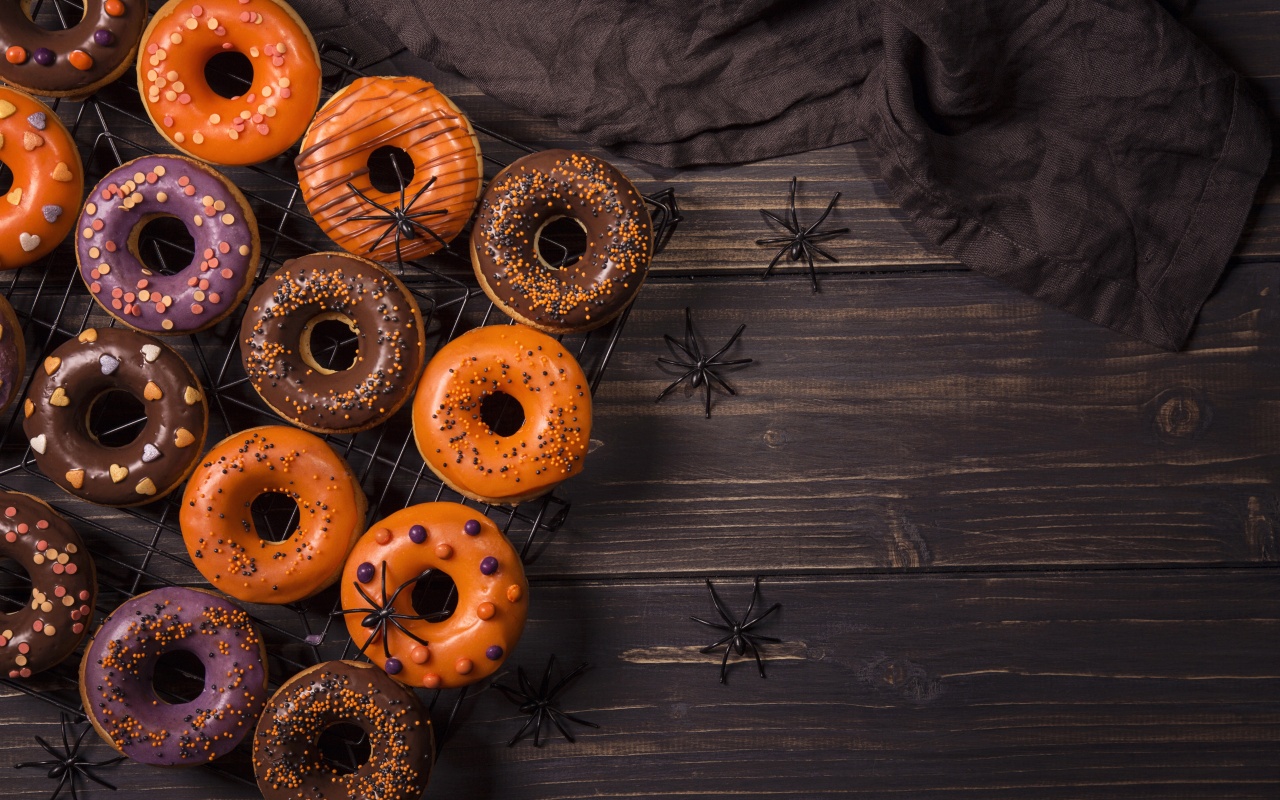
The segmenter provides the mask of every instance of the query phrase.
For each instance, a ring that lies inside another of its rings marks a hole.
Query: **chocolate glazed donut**
[[[85,12],[79,23],[65,30],[47,30],[34,23],[29,14],[36,0],[9,1],[0,4],[0,35],[8,45],[4,59],[0,64],[0,81],[45,97],[77,97],[89,94],[123,74],[133,62],[147,17],[146,0],[84,0]]]
[[[73,528],[42,501],[28,495],[14,492],[0,492],[0,558],[12,558],[26,570],[32,581],[31,600],[22,610],[0,616],[0,673],[12,678],[25,678],[58,664],[73,652],[86,635],[92,617],[96,591],[95,568],[82,540]]]
[[[188,477],[199,459],[207,429],[208,413],[205,397],[194,374],[182,358],[170,348],[143,334],[121,328],[86,329],[78,338],[62,344],[36,368],[24,405],[24,429],[41,471],[69,493],[95,503],[121,507],[147,503],[164,496]],[[138,397],[146,409],[146,425],[132,442],[112,448],[101,443],[89,429],[87,420],[94,403],[115,389]]]
[[[496,176],[483,196],[471,233],[471,254],[475,274],[486,294],[513,319],[550,334],[592,330],[615,318],[631,303],[647,275],[652,246],[652,223],[644,199],[624,175],[607,162],[585,154],[562,150],[548,150],[519,158]],[[576,261],[561,267],[552,266],[540,252],[539,241],[546,226],[565,217],[580,224],[587,238],[584,254]]]
[[[269,702],[256,728],[253,753],[254,773],[265,800],[347,800],[351,798],[378,798],[382,800],[417,800],[426,788],[434,753],[432,727],[414,694],[372,665],[350,661],[326,662],[304,671],[287,681]],[[325,729],[343,722],[363,729],[368,739],[371,754],[353,773],[340,774],[320,756],[317,742]]]
[[[20,324],[12,307],[6,299],[0,296],[0,411],[8,407],[17,394],[25,373],[25,343]]]
[[[297,425],[318,433],[353,432],[368,429],[393,415],[412,394],[425,358],[424,324],[416,300],[395,276],[369,260],[341,253],[318,253],[290,261],[265,281],[252,296],[241,328],[241,352],[250,382],[273,411]],[[358,338],[358,353],[351,368],[335,370],[322,366],[311,351],[311,336],[317,324],[331,320],[345,323]]]

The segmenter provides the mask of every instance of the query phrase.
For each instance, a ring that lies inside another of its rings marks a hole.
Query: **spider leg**
[[[702,357],[701,347],[698,344],[690,307],[686,306],[685,311],[685,352],[690,353],[694,361],[702,362]]]
[[[533,723],[536,717],[531,715],[525,722],[524,724],[508,743],[508,747],[512,747],[527,735],[528,730]]]
[[[793,176],[790,187],[789,206],[793,228],[794,231],[799,232],[800,228],[797,215],[795,200],[797,185],[797,178]]]
[[[771,275],[775,267],[785,254],[789,253],[790,245],[784,245],[784,247],[776,254],[767,267],[762,277],[762,280],[767,280]]]
[[[715,606],[725,622],[731,626],[736,625],[737,621],[723,602],[711,581],[707,578],[706,583],[709,590]]]
[[[729,633],[728,635],[715,642],[700,649],[700,653],[709,653],[718,648],[718,647],[730,642],[737,634]]]
[[[710,622],[701,618],[690,616],[691,620],[716,629],[724,631],[730,630],[730,628],[720,624]]]
[[[40,736],[35,736],[36,741],[50,754],[52,755],[60,761],[67,755],[64,753],[60,753],[50,745]]]
[[[389,620],[397,629],[419,644],[427,647],[430,643],[416,634],[409,630],[394,617],[390,617]]]
[[[833,263],[839,263],[837,258],[820,246],[812,242],[807,243],[807,248],[811,249]]]
[[[557,710],[560,715],[577,724],[591,727],[597,729],[601,728],[598,724],[582,719],[574,715]]]
[[[725,647],[725,652],[722,661],[720,679],[719,683],[723,684],[727,683],[727,668],[729,655],[732,651],[732,647]]]
[[[743,615],[741,624],[745,624],[750,617],[755,605],[759,598],[760,593],[759,589],[761,580],[760,576],[756,576],[753,582],[753,592],[747,608]]]
[[[447,247],[448,242],[444,240],[441,236],[428,226],[414,219],[406,218],[410,225],[420,229],[425,232],[433,238],[443,247]]]
[[[393,211],[380,203],[372,199],[365,194],[352,183],[349,180],[346,185],[352,191],[363,200],[378,209],[389,215],[394,215]]]
[[[534,732],[534,746],[540,748],[542,745],[542,740],[541,736],[543,727],[544,715],[544,709],[540,706],[534,716],[536,720],[536,726]]]
[[[740,325],[725,345],[705,360],[709,362],[714,361],[720,356],[729,350],[738,339],[745,329],[745,323]]]
[[[812,255],[809,248],[811,246],[807,244],[803,249],[807,262],[811,280],[813,292],[818,294],[820,291],[816,271]]]
[[[516,690],[501,684],[496,683],[492,685],[498,690],[503,693],[506,698],[512,702],[522,705],[531,699]]]
[[[761,678],[767,678],[761,657],[759,651],[754,643],[747,639],[746,644],[750,649],[755,659],[758,668],[759,674]]]
[[[430,209],[410,213],[406,212],[404,216],[409,219],[416,219],[422,217],[431,216],[446,215],[449,213],[447,209]]]
[[[117,790],[116,786],[99,777],[87,770],[82,770],[82,773],[91,780],[111,790]],[[110,760],[109,764],[114,764],[124,760],[124,756],[119,758]],[[108,764],[103,764],[104,766]]]
[[[837,236],[848,234],[851,229],[846,227],[846,228],[835,229],[827,231],[819,231],[806,235],[804,238],[811,242],[817,240],[821,240]]]
[[[532,698],[536,695],[532,682],[528,678],[527,674],[522,667],[517,667],[517,673],[518,681],[523,692],[528,696]]]
[[[805,229],[803,235],[808,235],[818,228],[833,210],[841,195],[841,192],[836,192],[826,208],[818,220]]]
[[[784,219],[773,213],[763,209],[759,210],[767,221],[771,221],[776,223],[794,235],[801,233],[798,227],[794,227]]]
[[[550,709],[548,715],[547,715],[558,731],[571,743],[575,743],[576,741],[575,737],[571,734],[561,722],[557,713]]]
[[[417,191],[407,205],[402,205],[406,211],[413,206],[422,195],[426,191],[437,181],[437,175],[432,175]],[[446,214],[447,210],[431,211],[430,213]]]
[[[658,357],[656,362],[672,366],[685,367],[689,366],[687,363],[673,360],[663,357]]]
[[[676,340],[668,334],[664,334],[664,339],[667,343],[673,355],[677,355],[676,350],[684,353],[685,357],[692,361],[698,360],[691,351],[687,349],[685,345]]]
[[[705,380],[705,377],[703,381],[705,388],[705,418],[711,418],[712,391],[710,382]],[[700,372],[700,377],[704,374]]]
[[[784,243],[790,243],[794,241],[794,236],[788,236],[784,237],[780,237],[763,239],[757,239],[755,243],[759,246]]]
[[[76,792],[73,773],[69,770],[63,772],[58,784],[50,800],[55,800],[60,794],[66,783],[70,780],[71,788],[71,793],[73,800],[78,800],[78,796]]]
[[[696,368],[688,371],[665,389],[656,397],[655,402],[659,402],[682,383],[686,379],[697,371]]]
[[[762,614],[755,618],[743,623],[742,628],[746,629],[755,625],[762,621],[781,607],[781,603],[776,603]]]
[[[389,223],[387,226],[368,249],[368,252],[372,252],[376,250],[387,236],[390,234],[394,227],[394,223]],[[397,232],[397,239],[398,237],[398,230]]]
[[[560,680],[552,689],[547,699],[552,699],[558,695],[568,684],[584,672],[589,668],[589,664],[584,663]]]
[[[712,371],[707,371],[707,375],[726,391],[731,395],[737,396],[736,390],[722,378]]]

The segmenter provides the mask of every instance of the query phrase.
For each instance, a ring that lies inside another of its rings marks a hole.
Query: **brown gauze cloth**
[[[517,109],[553,119],[565,130],[624,155],[669,167],[744,162],[864,139],[870,140],[894,198],[939,251],[1061,309],[1167,349],[1180,348],[1234,248],[1270,154],[1268,123],[1239,78],[1162,7],[1149,0],[649,0],[294,0],[319,37],[345,41],[372,58],[388,54],[399,43]]]

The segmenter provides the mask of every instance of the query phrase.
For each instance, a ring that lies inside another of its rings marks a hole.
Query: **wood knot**
[[[883,691],[887,691],[905,698],[920,701],[932,700],[941,693],[941,685],[937,678],[928,674],[927,670],[921,665],[903,657],[893,657],[878,652],[873,659],[862,666],[858,671],[858,676],[863,682]]]
[[[1163,391],[1152,402],[1152,422],[1158,437],[1167,442],[1185,442],[1197,437],[1207,429],[1212,419],[1212,407],[1202,393],[1195,389],[1181,387]]]
[[[776,449],[783,446],[790,440],[785,430],[771,430],[766,431],[763,436],[765,444],[770,448]]]

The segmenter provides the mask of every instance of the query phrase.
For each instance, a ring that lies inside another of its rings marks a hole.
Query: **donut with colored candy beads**
[[[26,678],[58,664],[70,655],[85,637],[92,619],[96,592],[95,568],[82,540],[73,528],[44,502],[29,495],[13,492],[0,492],[0,558],[13,558],[30,577],[32,585],[31,597],[27,605],[15,612],[0,615],[0,673],[12,679]]]
[[[9,87],[0,87],[0,161],[13,172],[12,184],[0,203],[0,269],[13,269],[33,263],[52,252],[64,239],[75,222],[75,209],[79,208],[84,189],[84,174],[77,146],[55,112],[36,99]]]
[[[30,16],[37,4],[35,0],[0,3],[0,37],[7,45],[0,64],[0,80],[31,93],[47,97],[84,97],[121,76],[132,65],[146,21],[148,10],[146,0],[83,0],[84,11],[78,22],[64,30],[48,30],[35,23]]]
[[[591,155],[563,150],[548,150],[524,156],[506,167],[491,181],[481,201],[471,235],[471,255],[477,280],[491,300],[516,321],[550,333],[583,332],[605,325],[630,305],[647,276],[653,241],[652,223],[644,198],[621,172],[610,164]],[[542,234],[548,225],[562,219],[572,220],[581,227],[586,240],[582,256],[568,264],[550,264],[543,251]]]
[[[146,111],[159,132],[179,150],[213,164],[246,165],[264,162],[284,152],[302,136],[318,105],[321,86],[321,70],[318,49],[305,23],[284,0],[170,0],[155,13],[144,34],[138,61],[138,86]],[[234,51],[248,58],[252,67],[252,82],[231,98],[212,89],[206,78],[206,66],[215,55]]]
[[[253,759],[255,777],[265,800],[348,800],[352,798],[377,798],[381,800],[417,800],[425,790],[433,762],[434,744],[430,721],[414,693],[369,664],[351,661],[335,661],[318,664],[294,676],[274,694],[259,721],[254,738]],[[369,755],[350,773],[339,773],[322,757],[316,744],[324,730],[341,723],[361,728],[368,743]]]
[[[528,607],[528,585],[519,555],[493,522],[473,509],[456,503],[436,502],[411,506],[375,523],[356,545],[347,560],[341,582],[341,611],[349,632],[362,653],[403,684],[430,689],[460,687],[493,675],[516,645],[525,625]],[[452,612],[420,613],[412,604],[413,585],[432,569],[448,574],[457,588],[457,606]]]
[[[418,302],[399,279],[374,262],[344,253],[316,253],[286,262],[283,267],[268,277],[252,296],[241,326],[240,348],[249,382],[273,411],[298,426],[320,433],[350,433],[369,429],[392,416],[412,396],[424,362],[426,347],[424,326]],[[344,323],[357,339],[357,354],[349,367],[332,369],[320,363],[313,352],[312,335],[316,326],[329,320]]]
[[[23,404],[23,429],[37,465],[48,478],[71,494],[94,503],[122,507],[145,504],[166,496],[191,474],[200,456],[207,430],[209,408],[197,377],[178,353],[151,337],[123,328],[90,328],[55,349],[36,368]],[[122,446],[111,446],[99,440],[86,422],[95,405],[116,390],[132,395],[146,410],[145,424],[132,441]]]
[[[149,591],[127,600],[107,617],[86,649],[80,665],[80,695],[86,715],[99,735],[116,750],[135,761],[156,766],[190,766],[205,764],[229,753],[248,735],[267,698],[267,664],[262,639],[248,614],[233,602],[210,591],[176,586]],[[204,687],[195,700],[175,704],[158,698],[153,683],[157,664],[165,653],[184,651],[198,658],[204,666]]]
[[[183,538],[194,565],[211,584],[235,598],[249,602],[275,604],[292,602],[319,592],[338,579],[348,553],[363,530],[366,508],[365,494],[345,461],[318,436],[288,426],[263,426],[233,434],[212,448],[187,483],[179,518]],[[288,538],[275,543],[258,534],[251,512],[252,503],[261,493],[282,493],[298,505],[298,526]]]
[[[206,329],[229,315],[247,294],[257,270],[260,241],[256,219],[243,194],[221,174],[191,159],[172,155],[154,155],[137,158],[108,173],[91,191],[77,223],[76,250],[80,274],[94,299],[103,309],[130,327],[154,335],[188,334]],[[146,223],[161,215],[181,220],[194,241],[192,261],[171,274],[154,273],[141,259],[138,242]]]

